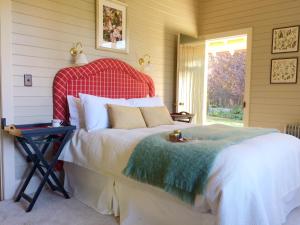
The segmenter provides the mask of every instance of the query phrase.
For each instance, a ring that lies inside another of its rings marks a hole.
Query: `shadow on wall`
[[[165,102],[168,107],[169,111],[172,112],[175,110],[174,105],[176,98],[176,87],[177,55],[177,33],[179,33],[180,32],[167,27],[165,27],[164,30],[164,49],[162,49],[163,53],[162,65],[164,66],[163,71],[163,84],[168,83],[170,88],[162,88],[162,95],[165,96],[172,96],[172,98],[169,98],[167,102]],[[167,46],[173,46],[173,51],[171,51],[174,54],[170,54],[170,51],[167,50]],[[174,34],[173,36],[172,34],[172,39],[170,39],[170,33]],[[167,75],[168,74],[171,76],[166,77]]]
[[[163,76],[164,82],[170,84],[172,88],[168,89],[169,88],[162,88],[163,92],[161,95],[166,96],[173,96],[166,103],[170,111],[175,111],[176,107],[175,105],[176,99],[176,87],[177,65],[177,42],[178,34],[181,33],[187,34],[194,37],[197,37],[199,33],[199,27],[200,29],[199,23],[201,14],[199,13],[201,5],[202,5],[201,0],[189,0],[190,8],[194,11],[190,15],[194,17],[191,21],[195,22],[196,27],[191,29],[191,26],[187,26],[186,24],[178,26],[179,25],[173,25],[165,24],[164,29],[164,48],[162,49],[163,53],[162,65],[164,66],[163,70],[164,74]],[[169,46],[173,46],[172,54],[170,54],[170,50],[166,48]],[[166,77],[167,74],[173,74],[169,77]],[[170,34],[173,34],[171,40],[170,38]]]
[[[192,4],[194,11],[195,9],[194,14],[194,21],[196,21],[197,28],[196,29],[197,33],[193,36],[196,36],[198,37],[200,34],[200,24],[202,12],[206,9],[205,8],[204,0],[193,0],[191,4]]]

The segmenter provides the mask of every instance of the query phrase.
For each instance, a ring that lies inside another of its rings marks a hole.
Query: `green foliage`
[[[246,50],[236,50],[233,55],[228,52],[219,52],[215,54],[210,53],[208,59],[208,101],[210,105],[216,105],[220,107],[230,108],[243,102],[244,94],[245,82],[246,54]]]
[[[244,81],[245,75],[246,50],[237,50],[233,55],[228,52],[219,52],[215,54],[209,54],[208,88],[208,116],[217,118],[232,119],[230,120],[243,121],[243,108],[242,106],[244,97],[245,79]]]
[[[220,108],[213,106],[209,106],[208,109],[208,116],[215,117],[231,119],[238,120],[243,120],[243,110],[242,106],[237,105],[232,108]]]

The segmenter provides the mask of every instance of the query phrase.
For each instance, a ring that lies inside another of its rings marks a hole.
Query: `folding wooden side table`
[[[26,212],[30,212],[32,209],[45,184],[47,183],[51,190],[61,192],[65,198],[70,198],[68,194],[54,172],[54,168],[56,164],[64,146],[71,137],[72,133],[77,128],[74,126],[51,127],[50,123],[19,125],[14,125],[6,126],[5,119],[2,119],[2,128],[10,134],[14,136],[18,142],[26,152],[28,161],[34,163],[18,194],[15,200],[16,202],[23,198],[29,202],[29,206],[27,207]],[[36,171],[37,169],[41,176],[41,181],[32,198],[24,192]],[[53,151],[53,156],[50,160],[46,160],[45,156],[47,151],[51,149],[49,144],[53,144],[57,143],[58,147],[54,153]]]
[[[176,121],[182,122],[191,123],[194,116],[194,114],[191,114],[187,112],[180,112],[178,113],[172,113],[170,114],[173,120]]]

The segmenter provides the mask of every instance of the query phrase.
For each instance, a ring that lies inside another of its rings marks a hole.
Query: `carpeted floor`
[[[65,199],[57,194],[43,191],[41,195],[37,201],[34,208],[30,213],[26,213],[24,210],[26,203],[25,201],[21,201],[17,203],[10,201],[6,201],[0,202],[0,225],[72,225],[118,225],[115,218],[112,216],[105,216],[98,213],[92,209],[83,204],[74,198],[69,199]]]
[[[43,191],[34,208],[30,213],[25,213],[24,208],[26,203],[22,201],[18,203],[11,201],[6,201],[0,202],[0,225],[70,225],[68,224],[77,225],[118,225],[118,223],[114,217],[101,215],[77,200],[73,198],[69,199],[65,199],[55,194]],[[300,208],[297,208],[289,215],[287,223],[285,225],[300,225]]]

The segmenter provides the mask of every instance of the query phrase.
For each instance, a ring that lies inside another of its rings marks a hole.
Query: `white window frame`
[[[247,54],[246,65],[245,84],[244,101],[246,102],[246,106],[244,109],[244,114],[243,123],[245,127],[249,127],[250,107],[250,97],[251,77],[252,55],[252,34],[253,32],[251,27],[249,28],[241,29],[218,33],[205,35],[200,36],[200,39],[203,40],[219,39],[220,38],[234,36],[243,35],[247,35]],[[206,121],[207,103],[207,77],[205,77],[204,93],[203,104],[203,117],[204,115],[203,121]],[[207,71],[205,71],[205,75],[207,76]],[[207,66],[207,61],[206,64]]]

